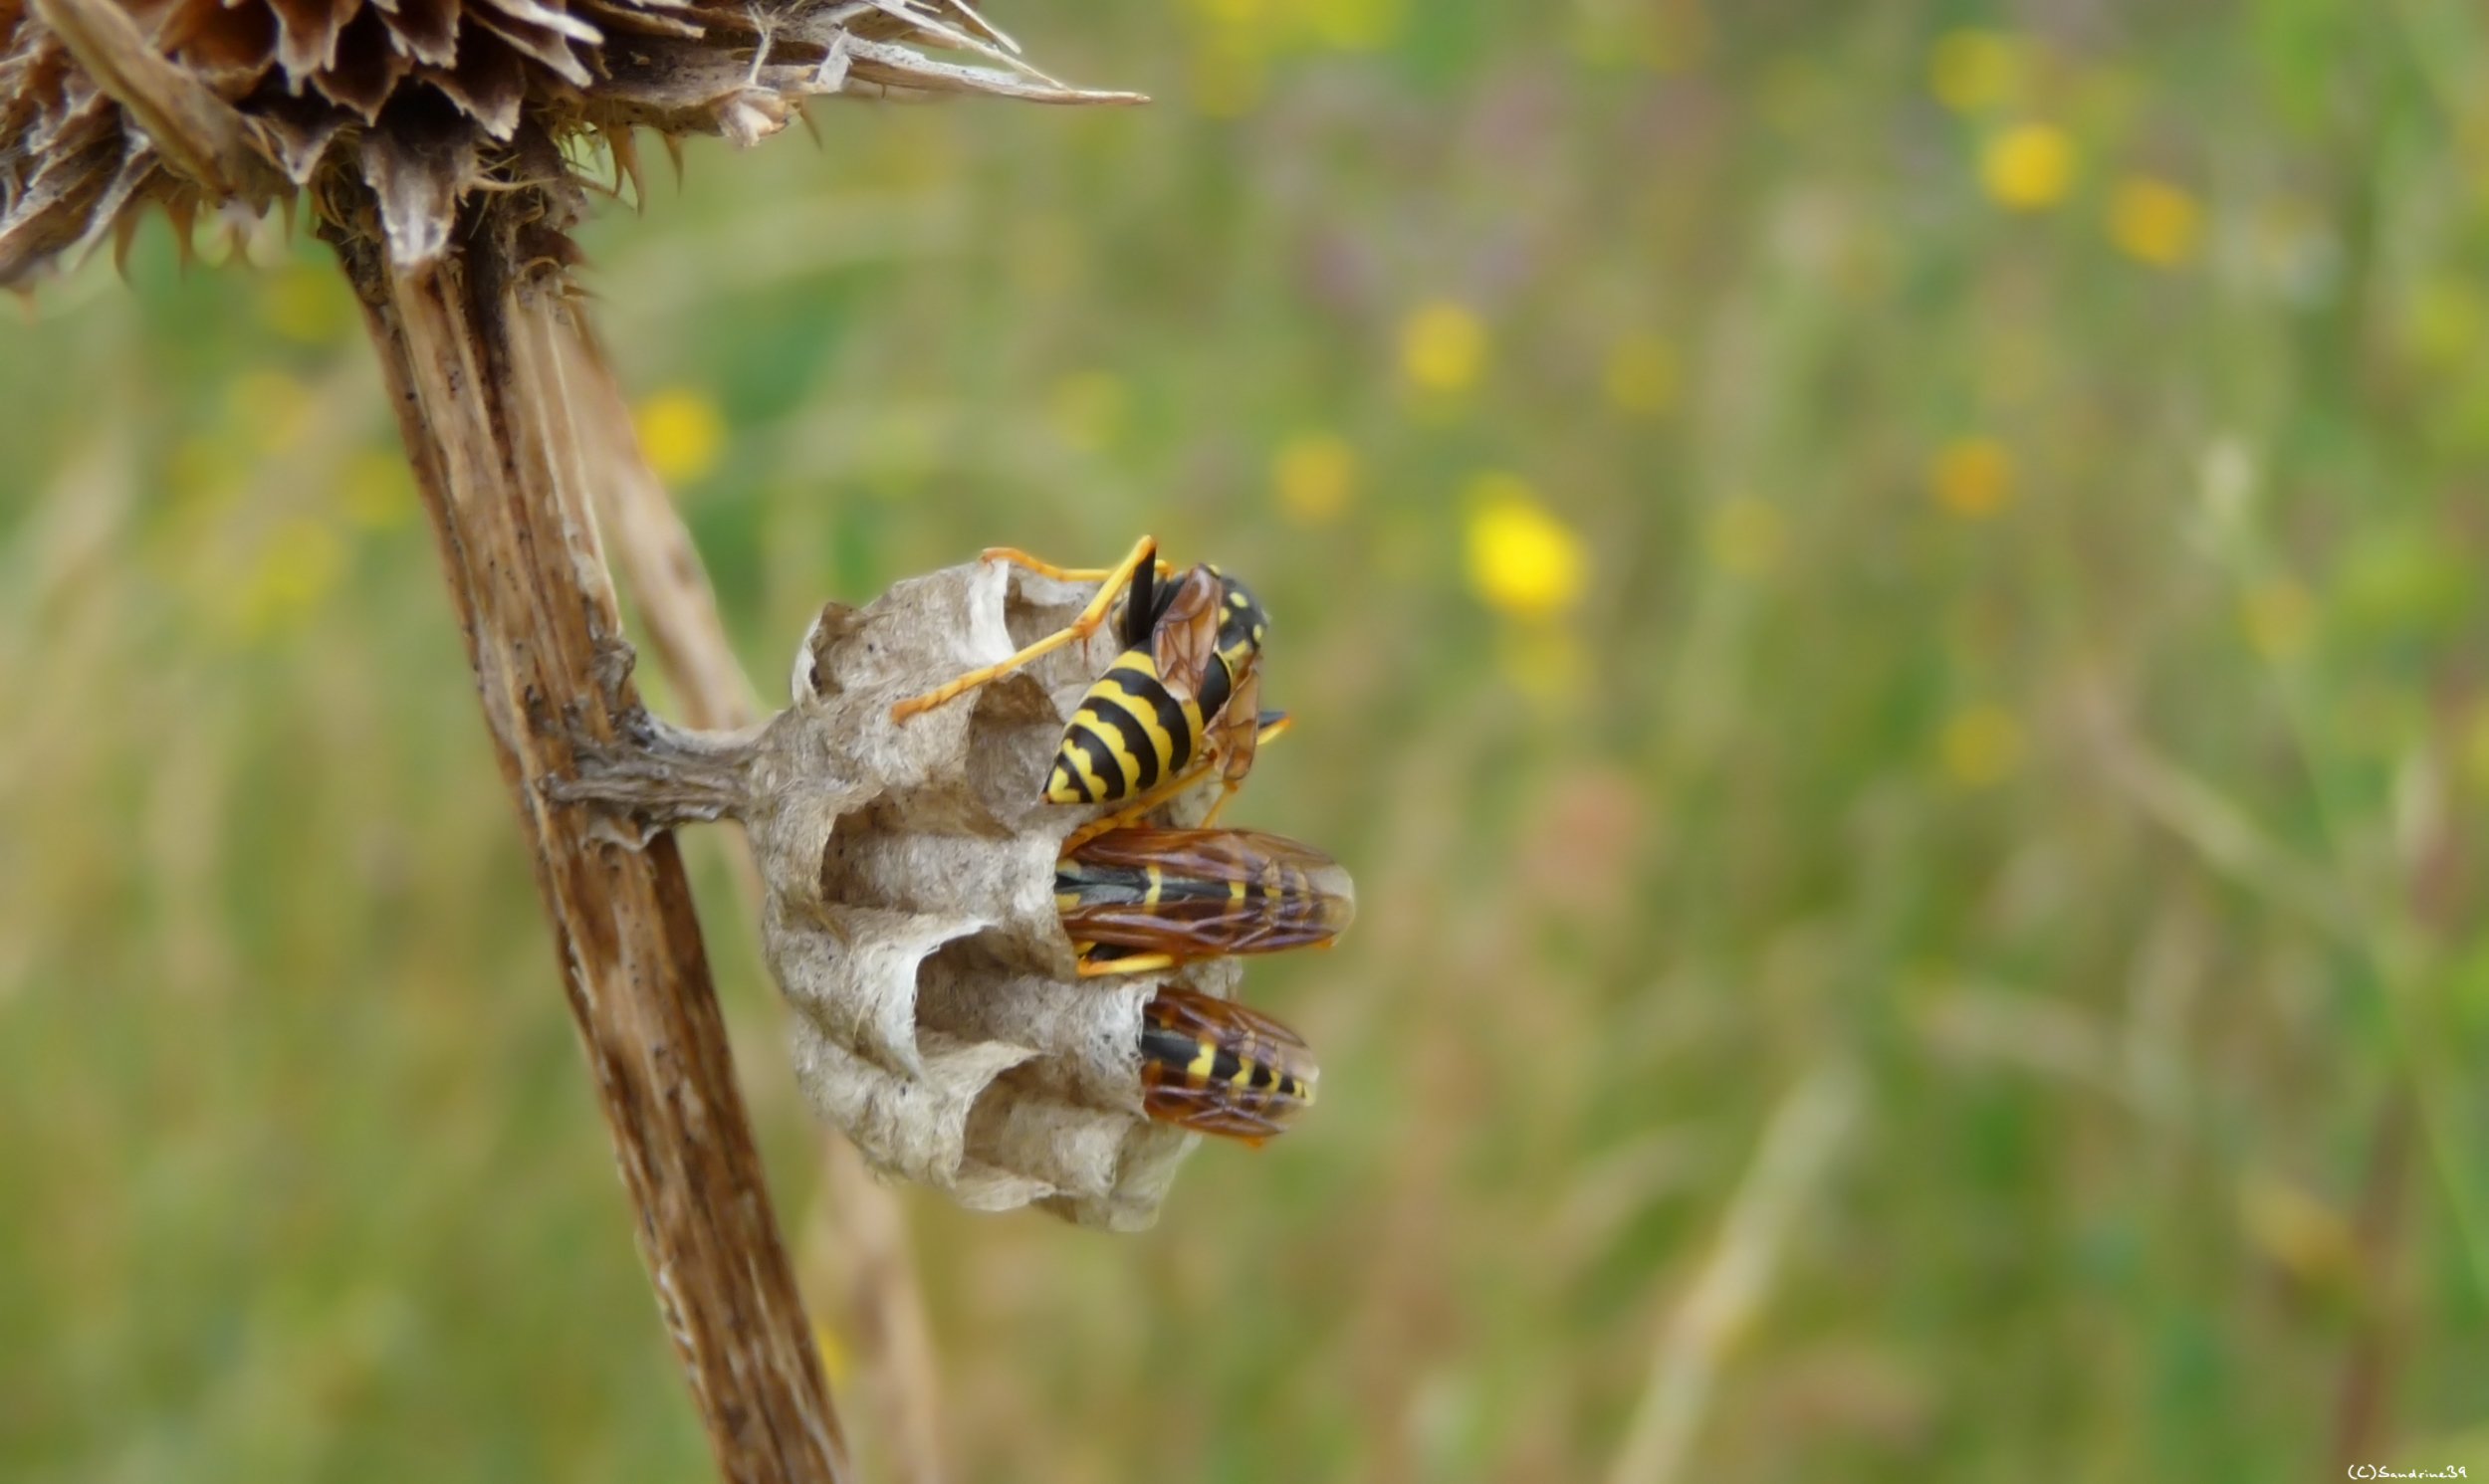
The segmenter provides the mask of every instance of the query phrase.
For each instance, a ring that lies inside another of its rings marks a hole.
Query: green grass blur
[[[748,155],[709,140],[587,231],[590,290],[755,675],[772,694],[810,612],[999,542],[1104,561],[1140,532],[1250,575],[1275,618],[1265,691],[1301,724],[1263,758],[1236,818],[1322,843],[1358,873],[1364,917],[1338,952],[1256,966],[1247,988],[1320,1050],[1323,1105],[1273,1148],[1202,1150],[1155,1233],[1119,1239],[906,1197],[943,1352],[949,1451],[967,1480],[1595,1480],[1615,1457],[1676,1308],[1705,1269],[1773,1110],[1810,1076],[1855,1074],[1856,1102],[1747,1316],[1725,1334],[1682,1476],[1731,1479],[2316,1479],[2346,1464],[2489,1467],[2489,29],[2454,1],[1834,6],[1659,0],[1117,0],[999,13],[1061,76],[1153,93],[1144,111],[846,106]],[[20,1480],[697,1479],[707,1450],[660,1334],[433,560],[349,301],[315,243],[260,242],[261,269],[180,268],[156,223],[118,283],[104,263],[46,289],[0,352],[0,1475]],[[817,1149],[720,839],[690,849],[781,1209],[802,1247]]]

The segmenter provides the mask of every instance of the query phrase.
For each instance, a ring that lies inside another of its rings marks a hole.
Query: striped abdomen
[[[1238,1004],[1185,990],[1164,990],[1146,1007],[1140,1047],[1144,1108],[1151,1118],[1201,1132],[1257,1144],[1277,1134],[1314,1100],[1318,1071],[1299,1037],[1278,1022]]]
[[[1134,626],[1126,609],[1126,647],[1085,695],[1066,731],[1048,779],[1045,797],[1055,803],[1103,803],[1134,797],[1175,774],[1203,752],[1208,733],[1256,661],[1268,619],[1248,589],[1213,566],[1194,567],[1182,583],[1157,589],[1147,626]],[[1160,665],[1167,656],[1183,668],[1177,689],[1193,692],[1185,701],[1169,690]]]
[[[1216,716],[1233,688],[1225,660],[1216,657],[1206,668],[1198,697],[1180,702],[1161,682],[1149,645],[1124,651],[1084,696],[1067,727],[1049,776],[1045,798],[1054,803],[1113,802],[1134,796],[1181,771],[1202,749],[1207,718]]]

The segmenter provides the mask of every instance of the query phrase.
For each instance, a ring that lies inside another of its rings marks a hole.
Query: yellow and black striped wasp
[[[1016,548],[989,548],[984,559],[1006,560],[1061,581],[1099,581],[1097,594],[1070,625],[1031,643],[1004,661],[975,670],[893,707],[892,720],[902,723],[1093,633],[1113,615],[1123,649],[1083,697],[1064,733],[1043,796],[1055,803],[1157,802],[1181,792],[1217,766],[1231,794],[1249,770],[1264,722],[1258,708],[1258,657],[1267,626],[1266,614],[1244,585],[1208,564],[1194,566],[1170,582],[1153,537],[1143,536],[1121,562],[1109,570],[1056,567]]]
[[[1314,1104],[1318,1069],[1300,1037],[1279,1022],[1237,1003],[1188,990],[1166,988],[1146,1005],[1140,1040],[1144,1111],[1155,1120],[1256,1146],[1281,1133],[1304,1108]]]
[[[1298,842],[1262,832],[1231,829],[1116,828],[1077,843],[1056,863],[1057,908],[1084,976],[1145,972],[1172,967],[1190,959],[1329,946],[1354,919],[1355,895],[1350,875],[1332,857]]]

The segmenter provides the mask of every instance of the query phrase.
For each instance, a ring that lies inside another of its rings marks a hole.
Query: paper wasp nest
[[[866,608],[826,607],[795,655],[792,706],[753,734],[722,738],[652,727],[645,750],[583,759],[574,797],[619,805],[657,822],[732,814],[744,821],[767,887],[763,931],[767,959],[794,1009],[792,1057],[805,1096],[883,1171],[934,1186],[979,1210],[1037,1203],[1081,1224],[1129,1230],[1151,1225],[1180,1161],[1198,1137],[1143,1117],[1138,1048],[1143,1006],[1163,984],[1228,997],[1241,975],[1234,959],[1205,959],[1169,972],[1081,979],[1057,915],[1053,873],[1064,836],[1102,811],[1040,802],[1042,783],[1073,708],[1116,649],[1106,630],[928,713],[894,724],[890,707],[1067,624],[1094,590],[983,561],[902,582]],[[1175,823],[1197,822],[1216,783],[1170,806]]]

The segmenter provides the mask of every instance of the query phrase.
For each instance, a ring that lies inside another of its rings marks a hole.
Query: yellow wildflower
[[[1323,46],[1344,51],[1376,51],[1392,43],[1401,26],[1402,0],[1297,0],[1295,23]]]
[[[293,376],[280,371],[266,370],[248,373],[233,381],[227,393],[228,409],[250,443],[266,453],[284,452],[298,444],[314,427],[315,398],[310,388]]]
[[[1408,380],[1423,391],[1456,394],[1473,385],[1482,370],[1486,351],[1485,329],[1475,316],[1458,303],[1440,301],[1423,306],[1404,322],[1401,334],[1401,362]]]
[[[2018,769],[2026,746],[2022,726],[2010,713],[1991,705],[1975,705],[1959,711],[1944,723],[1938,746],[1943,770],[1956,782],[1967,787],[1985,787],[2001,781]]]
[[[2315,629],[2315,604],[2304,587],[2284,576],[2265,581],[2248,590],[2240,602],[2240,621],[2250,646],[2267,659],[2282,660],[2297,656],[2307,648]]]
[[[239,490],[249,470],[230,438],[191,436],[176,444],[167,458],[164,474],[166,485],[185,502],[209,509],[228,503]]]
[[[343,333],[352,313],[345,286],[339,275],[298,261],[266,276],[261,301],[262,316],[271,328],[282,336],[303,343],[325,343]]]
[[[1510,685],[1545,712],[1577,707],[1590,692],[1590,663],[1585,643],[1571,625],[1532,624],[1507,626],[1496,642],[1497,665]]]
[[[2466,364],[2489,325],[2489,307],[2480,292],[2462,278],[2449,275],[2432,278],[2417,285],[2401,316],[2402,338],[2414,357],[2432,369],[2447,370]]]
[[[1930,465],[1928,477],[1930,492],[1939,505],[1949,513],[1965,520],[1985,519],[2003,508],[2012,498],[2014,473],[2010,456],[2000,441],[1986,437],[1957,438],[1942,447]]]
[[[845,1385],[851,1379],[852,1360],[850,1352],[840,1341],[835,1331],[826,1324],[816,1320],[813,1324],[813,1337],[826,1381],[833,1387]]]
[[[1968,113],[1991,108],[2007,101],[2017,85],[2018,61],[2014,41],[2000,32],[1962,28],[1945,34],[1935,42],[1929,57],[1929,86],[1936,99],[1953,111]]]
[[[2112,196],[2108,228],[2114,245],[2130,256],[2152,267],[2174,268],[2192,258],[2200,234],[2201,210],[2194,198],[2177,187],[2161,180],[2137,176],[2121,181]]]
[[[2295,1279],[2312,1285],[2331,1285],[2355,1278],[2363,1265],[2357,1240],[2345,1216],[2293,1183],[2267,1175],[2250,1175],[2241,1182],[2238,1198],[2240,1220],[2253,1244]]]
[[[1259,101],[1263,90],[1263,61],[1256,49],[1245,39],[1232,34],[1204,40],[1194,48],[1190,69],[1190,92],[1194,109],[1208,118],[1238,118],[1251,111]]]
[[[699,392],[687,389],[674,389],[658,393],[640,404],[634,414],[634,421],[648,465],[667,483],[686,483],[698,480],[714,467],[724,446],[726,429],[722,415],[713,402]]]
[[[1786,541],[1785,521],[1777,506],[1753,496],[1736,496],[1723,501],[1710,513],[1705,531],[1705,550],[1714,564],[1733,575],[1752,578],[1766,575],[1780,565]]]
[[[238,605],[241,622],[246,633],[260,636],[290,626],[309,614],[332,591],[343,569],[346,549],[335,530],[325,522],[297,518],[277,528],[241,586]]]
[[[1068,445],[1092,453],[1110,446],[1122,433],[1130,400],[1125,382],[1111,372],[1092,371],[1067,376],[1056,383],[1050,396],[1050,414],[1055,429]]]
[[[1573,530],[1541,505],[1528,484],[1509,474],[1491,473],[1476,478],[1470,489],[1467,539],[1468,570],[1472,588],[1486,604],[1512,617],[1535,620],[1554,617],[1576,605],[1586,585],[1588,561],[1585,545]]]
[[[2072,139],[2062,130],[2048,124],[2028,123],[2004,131],[1989,139],[1981,158],[1981,176],[1987,192],[1997,203],[2011,210],[2036,211],[2061,203],[2072,187],[2076,161]]]
[[[2472,788],[2484,798],[2489,798],[2489,698],[2474,703],[2464,729],[2463,747],[2463,767]]]
[[[1358,461],[1353,447],[1337,435],[1308,433],[1291,438],[1281,446],[1273,460],[1272,479],[1277,502],[1290,520],[1305,526],[1325,526],[1336,520],[1347,507],[1355,491]]]
[[[1622,412],[1645,417],[1662,415],[1674,404],[1679,384],[1678,365],[1670,344],[1656,335],[1640,333],[1623,337],[1610,348],[1605,367],[1604,388],[1610,403]]]
[[[339,498],[348,520],[365,529],[386,529],[400,524],[413,512],[416,502],[411,476],[403,457],[394,451],[366,448],[347,457],[339,471],[337,486]]]

